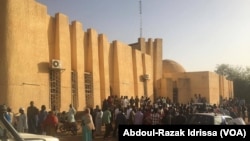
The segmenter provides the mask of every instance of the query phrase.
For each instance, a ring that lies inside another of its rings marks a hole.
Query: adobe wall
[[[220,102],[220,97],[221,95],[223,99],[227,99],[235,97],[234,96],[233,85],[233,81],[227,80],[225,76],[222,76],[212,72],[209,73],[210,79],[210,101],[214,104],[219,104]]]
[[[0,34],[2,42],[0,43],[2,47],[1,50],[1,73],[2,81],[0,84],[2,94],[1,102],[11,106],[15,111],[21,107],[27,107],[32,99],[39,108],[42,104],[46,105],[48,110],[52,108],[50,104],[49,74],[51,67],[51,59],[59,59],[62,63],[63,70],[61,73],[61,85],[60,110],[67,110],[70,103],[72,103],[71,88],[71,72],[72,70],[77,72],[78,82],[78,98],[77,108],[82,110],[85,106],[84,78],[85,64],[84,49],[86,45],[85,34],[87,34],[83,31],[81,23],[75,21],[70,24],[67,16],[61,13],[57,13],[54,18],[48,15],[46,6],[38,3],[33,0],[27,0],[20,2],[16,0],[2,0],[0,3],[1,7],[0,12],[1,13],[0,17],[4,22],[0,24],[0,29],[4,29],[4,32]],[[94,81],[100,83],[98,75],[99,73],[99,68],[95,69],[99,66],[98,55],[98,36],[96,35],[89,36],[91,44],[87,44],[94,49],[92,58],[97,58],[97,60],[92,60],[94,65],[88,68],[96,71],[91,71],[94,75]],[[100,96],[100,88],[96,84],[94,91],[96,102]],[[89,32],[93,32],[95,34],[91,29]],[[99,105],[102,102],[98,102]]]
[[[76,21],[70,22],[68,17],[61,13],[56,13],[53,17],[47,14],[47,7],[33,0],[23,0],[21,3],[20,0],[0,0],[0,19],[3,19],[0,23],[0,44],[1,48],[0,55],[0,79],[1,97],[0,102],[9,105],[15,113],[21,107],[27,108],[31,100],[35,102],[35,104],[39,109],[42,104],[46,105],[48,110],[52,109],[50,94],[50,82],[51,60],[56,59],[60,60],[62,65],[62,70],[58,70],[60,73],[61,82],[59,102],[59,111],[67,111],[69,105],[72,101],[71,71],[75,71],[77,75],[77,95],[78,97],[76,105],[77,110],[83,110],[86,106],[86,100],[93,106],[101,105],[103,100],[108,97],[110,93],[118,96],[125,95],[131,97],[136,95],[140,97],[146,93],[152,99],[161,89],[159,81],[162,76],[162,39],[150,39],[146,41],[142,38],[138,39],[139,45],[139,49],[135,50],[129,45],[116,41],[109,42],[106,36],[90,28],[85,32],[82,23]],[[84,73],[86,72],[91,73],[93,77],[93,99],[86,99]],[[145,83],[140,80],[140,76],[147,73],[151,78]]]
[[[153,85],[154,90],[153,91],[155,92],[153,92],[155,96],[161,92],[161,87],[159,86],[161,86],[160,82],[161,84],[162,72],[162,39],[155,39],[153,44],[153,48],[152,52],[153,56],[153,69],[154,67],[153,74],[153,81],[154,87]]]
[[[173,93],[172,90],[174,87],[174,81],[176,81],[179,92],[179,102],[184,103],[188,102],[192,97],[193,99],[195,94],[201,94],[202,97],[205,97],[210,104],[219,104],[220,100],[220,94],[225,98],[233,97],[233,85],[232,81],[230,81],[219,75],[213,72],[210,72],[204,71],[202,72],[198,72],[176,73],[165,73],[163,76],[161,88],[162,87],[161,97],[162,96],[169,97],[172,101],[173,97]]]
[[[145,83],[146,87],[146,90],[145,90],[147,94],[148,97],[153,101],[154,101],[154,97],[155,95],[159,95],[160,93],[155,94],[154,91],[154,82],[153,75],[154,77],[153,72],[154,70],[153,65],[152,56],[147,54],[143,54],[142,56],[143,60],[142,58],[143,62],[143,68],[145,68],[144,70],[144,74],[148,74],[149,75],[149,79],[145,81],[147,82]],[[141,95],[142,97],[142,94]]]
[[[193,98],[194,98],[195,94],[197,95],[199,94],[204,97],[209,101],[209,79],[208,72],[191,72],[187,74],[191,81],[190,88],[191,86],[190,95],[191,93],[190,97]]]
[[[162,67],[162,63],[157,63],[157,65],[154,65],[154,61],[157,62],[159,58],[155,57],[154,59],[154,56],[162,57],[162,51],[161,53],[162,47],[162,40],[160,39],[156,39],[154,40],[150,38],[147,41],[143,38],[138,38],[138,43],[132,44],[129,45],[133,48],[134,53],[133,56],[134,67],[135,74],[137,74],[135,78],[136,82],[135,81],[135,95],[138,95],[138,97],[144,96],[148,96],[151,100],[153,102],[155,96],[161,94],[155,90],[158,89],[162,89],[159,87],[155,87],[154,84],[155,82],[160,80],[161,79],[156,79],[154,74],[156,72]],[[145,79],[144,78],[145,74],[149,76],[147,80]],[[155,75],[158,77],[159,77],[159,75]],[[159,61],[162,62],[162,59]],[[142,66],[140,66],[141,64],[142,62]],[[140,79],[140,81],[137,80]],[[138,84],[136,84],[137,81]],[[137,71],[140,70],[139,72]]]
[[[48,85],[48,73],[47,69],[49,65],[49,50],[47,32],[47,24],[43,24],[47,22],[47,11],[46,7],[42,5],[31,0],[27,0],[22,2],[15,0],[1,0],[0,3],[0,18],[3,22],[1,20],[0,26],[1,32],[0,34],[1,40],[0,44],[1,48],[0,54],[1,66],[1,85],[1,102],[12,106],[13,109],[17,109],[21,107],[27,107],[31,99],[35,101],[39,101],[44,104],[48,105],[49,98],[42,96],[48,93],[49,88]]]
[[[71,62],[72,70],[77,72],[77,84],[78,88],[77,93],[78,91],[77,97],[78,95],[77,106],[78,110],[83,110],[83,106],[84,108],[86,105],[86,103],[82,101],[86,101],[85,96],[84,75],[85,70],[84,63],[85,65],[84,45],[85,33],[83,32],[83,28],[81,23],[76,21],[73,21],[71,27]],[[68,106],[67,104],[66,106]]]
[[[97,100],[100,100],[101,96],[100,95],[100,77],[99,60],[99,56],[98,49],[99,51],[98,44],[98,32],[93,29],[88,29],[87,32],[87,43],[85,55],[87,56],[87,59],[85,60],[85,64],[87,64],[86,70],[87,72],[91,72],[93,77],[93,93],[92,106],[98,105],[102,104]]]
[[[12,43],[7,41],[7,36],[10,29],[9,29],[7,25],[9,17],[5,15],[7,14],[4,13],[8,12],[7,7],[8,9],[8,1],[1,1],[0,8],[0,20],[1,18],[0,27],[0,50],[1,48],[0,55],[0,75],[0,90],[1,88],[0,94],[1,96],[0,103],[3,103],[8,100],[7,99],[6,93],[8,93],[8,88],[7,86],[9,82],[8,81],[8,77],[9,73],[8,69],[9,65],[7,62],[8,58],[8,52],[7,52],[8,50],[6,46]]]
[[[71,47],[70,32],[69,21],[67,16],[63,14],[59,13],[58,12],[55,16],[56,27],[55,36],[55,50],[54,59],[58,59],[60,60],[62,64],[62,68],[64,69],[66,69],[61,72],[61,91],[60,89],[61,95],[61,109],[68,109],[70,103],[72,103],[71,94],[71,70]]]
[[[132,49],[133,66],[134,78],[134,92],[135,96],[142,97],[140,96],[144,95],[144,89],[146,88],[144,78],[143,80],[144,71],[143,67],[142,54],[139,50],[135,49]]]
[[[100,67],[99,65],[100,73],[100,100],[96,100],[101,102],[110,95],[110,65],[109,67],[110,61],[110,43],[109,43],[107,38],[106,35],[102,34],[101,33],[98,37],[99,41],[99,55]],[[99,105],[101,104],[100,102]],[[98,104],[97,102],[96,104]]]
[[[211,104],[217,104],[217,106],[220,102],[220,91],[221,89],[225,89],[226,88],[222,88],[220,87],[221,83],[219,80],[219,75],[213,72],[209,72],[208,74],[209,76],[208,80],[209,78],[209,94],[208,96],[210,97],[208,97]]]
[[[161,96],[170,98],[172,102],[173,100],[173,88],[178,88],[178,102],[183,104],[187,104],[191,99],[193,97],[192,92],[193,90],[191,85],[193,84],[195,80],[192,79],[188,74],[189,73],[165,73],[163,76],[162,81],[161,79],[162,84],[161,86],[162,90],[161,92]]]
[[[220,87],[220,94],[223,98],[228,99],[233,97],[233,82],[228,80],[223,76],[219,76],[220,85],[219,89]]]
[[[113,51],[114,57],[113,61],[114,65],[114,76],[112,88],[113,88],[113,93],[118,96],[128,96],[129,98],[132,96],[134,96],[134,77],[133,70],[132,49],[131,47],[123,43],[118,41],[114,41],[113,44]]]

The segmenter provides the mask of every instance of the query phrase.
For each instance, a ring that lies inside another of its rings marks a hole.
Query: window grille
[[[56,110],[60,111],[59,110],[61,106],[60,103],[61,85],[61,78],[60,71],[56,70],[51,70],[50,73],[50,108]]]
[[[71,83],[72,87],[71,85],[72,97],[72,102],[73,106],[77,108],[78,106],[78,92],[77,77],[77,72],[73,71],[71,73]]]
[[[85,72],[85,91],[86,105],[88,107],[92,107],[93,105],[93,83],[92,74],[87,72]]]

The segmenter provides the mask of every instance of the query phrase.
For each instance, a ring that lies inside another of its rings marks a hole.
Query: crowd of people
[[[128,96],[123,96],[119,97],[115,96],[110,96],[102,102],[102,110],[98,105],[93,109],[91,111],[94,121],[96,128],[93,132],[94,137],[100,135],[100,126],[105,124],[105,132],[103,138],[105,139],[109,136],[117,137],[117,132],[119,124],[138,125],[158,125],[162,124],[167,125],[174,125],[187,124],[188,118],[192,113],[201,112],[214,112],[218,113],[227,114],[234,118],[241,117],[248,123],[249,112],[250,107],[246,103],[239,99],[235,98],[226,99],[222,99],[220,104],[214,104],[209,107],[207,107],[205,98],[200,96],[200,94],[198,94],[194,96],[194,98],[190,99],[190,102],[186,104],[174,103],[167,97],[159,97],[153,102],[147,97],[143,96],[140,98],[131,96],[129,99]],[[193,105],[196,103],[202,103],[204,104],[198,107]]]
[[[22,106],[19,110],[19,112],[14,114],[9,106],[8,108],[7,106],[7,111],[5,115],[6,119],[10,122],[17,131],[23,133],[42,134],[50,135],[52,136],[56,136],[58,127],[60,120],[56,111],[57,110],[51,110],[47,111],[46,106],[42,105],[40,109],[35,106],[34,101],[31,101],[29,106],[28,106],[26,111]],[[70,104],[69,106],[69,110],[67,113],[67,122],[71,122],[74,123],[75,121],[75,115],[77,111],[76,111],[74,107]]]
[[[97,105],[94,107],[87,107],[81,118],[82,133],[83,141],[92,141],[92,139],[99,136],[105,139],[111,136],[116,137],[118,133],[118,128],[120,124],[135,125],[158,125],[162,124],[166,125],[185,124],[192,113],[199,112],[214,112],[227,114],[234,118],[241,117],[248,123],[249,111],[249,105],[236,98],[222,99],[219,105],[214,104],[209,108],[205,107],[206,99],[199,95],[195,95],[188,104],[173,103],[168,97],[158,97],[153,103],[150,98],[145,96],[137,97],[139,96],[133,97],[123,96],[119,97],[111,95],[103,101],[102,105]],[[36,106],[32,100],[29,107],[27,107],[27,114],[25,108],[20,108],[18,114],[13,114],[10,107],[7,110],[6,119],[16,128],[18,132],[26,132],[36,134],[45,134],[53,136],[56,136],[59,122],[62,122],[62,118],[70,123],[77,123],[75,118],[77,111],[70,103],[68,112],[57,113],[55,110],[47,111],[45,105],[42,105],[40,110]],[[192,105],[195,103],[204,103],[204,106],[196,107]],[[102,135],[102,127],[105,126],[105,131]]]

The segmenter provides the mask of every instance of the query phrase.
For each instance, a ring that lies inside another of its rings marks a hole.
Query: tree
[[[234,91],[235,97],[241,98],[246,100],[250,102],[250,68],[248,67],[244,68],[239,66],[234,66],[227,64],[221,64],[216,66],[216,70],[215,71],[217,74],[225,76],[228,80],[232,80],[234,84]]]

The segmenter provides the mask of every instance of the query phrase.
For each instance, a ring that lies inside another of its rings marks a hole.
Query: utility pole
[[[139,0],[139,7],[140,21],[140,36],[142,39],[142,2],[143,1]]]

